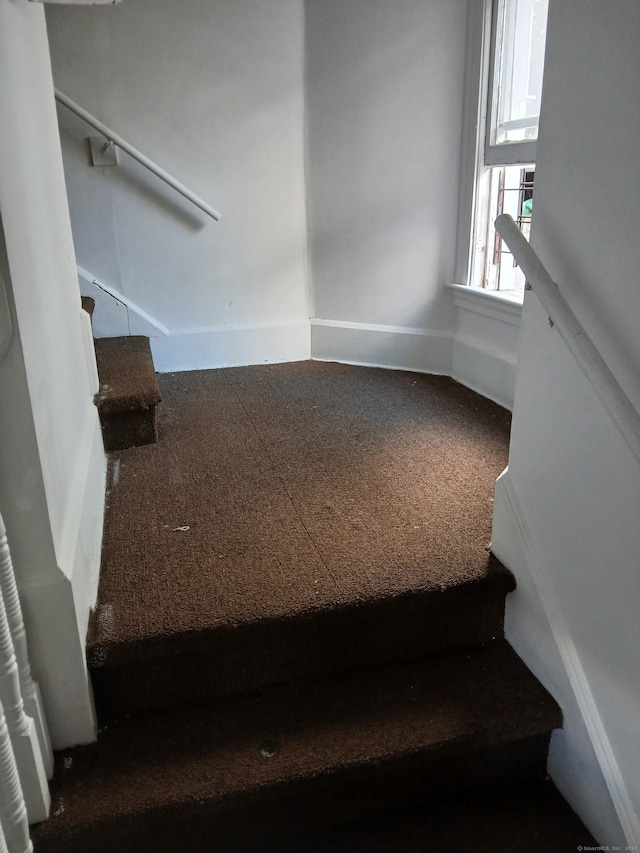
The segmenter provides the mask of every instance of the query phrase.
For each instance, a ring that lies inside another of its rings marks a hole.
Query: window
[[[507,249],[492,225],[500,213],[510,213],[528,238],[533,212],[533,205],[536,147],[541,101],[548,0],[486,0],[491,6],[490,48],[482,82],[485,91],[486,121],[480,131],[482,135],[477,172],[470,282],[473,286],[516,294],[524,290],[524,278]]]
[[[492,36],[491,110],[487,130],[487,144],[492,155],[500,157],[495,147],[537,140],[541,100],[548,0],[498,0],[493,17]]]

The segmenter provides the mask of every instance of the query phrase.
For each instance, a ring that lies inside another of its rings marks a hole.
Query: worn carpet
[[[160,376],[162,402],[159,443],[122,452],[113,456],[100,599],[102,618],[97,621],[93,642],[114,638],[129,641],[163,632],[198,628],[204,624],[256,619],[373,596],[397,594],[414,587],[440,587],[478,578],[487,571],[494,481],[507,462],[509,414],[446,378],[311,362],[175,374]]]

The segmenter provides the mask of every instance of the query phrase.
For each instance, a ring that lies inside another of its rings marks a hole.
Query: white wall
[[[223,222],[215,224],[121,154],[118,168],[90,168],[85,138],[92,132],[60,107],[65,165],[79,266],[134,306],[126,308],[100,295],[95,324],[101,334],[149,333],[157,366],[163,370],[309,357],[309,315],[327,322],[312,324],[313,356],[372,362],[443,373],[450,371],[455,312],[444,286],[453,280],[462,112],[467,0],[402,0],[396,3],[281,0],[266,4],[253,0],[181,3],[176,0],[142,0],[112,8],[69,9],[49,6],[48,17],[56,85],[153,158],[223,212]],[[83,282],[83,292],[97,295],[97,288]],[[307,224],[311,251],[307,260]],[[139,316],[152,316],[155,327]]]
[[[0,204],[4,229],[0,257],[15,333],[0,372],[0,504],[6,525],[25,614],[34,671],[42,689],[55,747],[93,739],[94,719],[84,657],[84,645],[89,609],[95,599],[103,513],[105,464],[100,427],[93,399],[97,385],[87,317],[80,308],[53,93],[43,8],[26,0],[0,0]]]
[[[313,287],[313,316],[323,323],[312,323],[312,352],[315,357],[379,363],[437,372],[449,373],[454,315],[451,296],[443,286],[453,281],[460,154],[467,0],[306,0],[307,173],[310,256]]]
[[[90,167],[84,138],[95,133],[59,106],[67,183],[78,263],[93,276],[123,295],[169,330],[167,335],[151,328],[154,356],[159,370],[185,369],[309,357],[304,161],[303,0],[189,0],[138,0],[113,7],[71,8],[49,6],[47,11],[55,84],[220,211],[224,219],[217,224],[121,152],[118,168]],[[131,310],[126,319],[133,333],[150,333]],[[120,334],[117,316],[107,332]]]
[[[507,636],[558,697],[565,711],[565,731],[554,739],[549,767],[556,782],[602,844],[640,843],[640,740],[638,736],[640,620],[637,615],[640,598],[640,467],[534,297],[530,292],[525,301],[508,474],[498,486],[493,544],[498,556],[504,558],[518,577],[519,591],[507,601]],[[637,91],[640,68],[640,7],[635,0],[619,0],[615,3],[551,0],[541,125],[536,174],[536,196],[532,243],[636,407],[640,410],[640,286],[640,242],[637,238],[637,191],[633,178],[640,170],[640,114]],[[557,644],[557,654],[539,655],[549,645],[550,628]]]

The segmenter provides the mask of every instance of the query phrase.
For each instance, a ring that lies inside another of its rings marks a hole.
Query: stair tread
[[[100,386],[95,400],[102,416],[141,409],[148,409],[162,401],[152,358],[149,339],[143,336],[129,336],[127,337],[99,338],[94,341]]]
[[[263,798],[277,789],[285,790],[308,781],[421,754],[464,757],[473,752],[551,731],[562,723],[558,706],[504,641],[480,648],[444,653],[423,662],[400,663],[312,682],[274,687],[255,694],[120,724],[101,732],[98,743],[58,754],[51,820],[40,827],[38,838],[51,838],[145,814],[169,815],[181,807],[197,804],[199,809],[223,810],[247,800]]]

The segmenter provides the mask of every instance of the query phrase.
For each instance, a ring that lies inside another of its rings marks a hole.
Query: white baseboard
[[[225,328],[198,330],[191,332],[173,332],[168,335],[159,335],[151,338],[151,346],[156,370],[161,373],[236,366],[306,360],[310,358],[309,322],[305,320],[288,324],[262,324],[237,328]]]
[[[155,367],[159,373],[305,360],[310,358],[310,332],[308,319],[287,323],[259,323],[238,327],[211,327],[180,329],[168,328],[127,297],[78,266],[77,270],[82,294],[96,299],[96,310],[93,321],[95,338],[134,335],[144,335],[150,338]]]
[[[517,360],[508,353],[492,347],[481,341],[469,339],[457,333],[453,341],[453,349],[451,375],[453,379],[485,397],[492,400],[510,411],[513,410],[515,384],[517,366]]]
[[[77,271],[81,293],[94,299],[96,303],[96,309],[93,320],[94,333],[96,337],[113,337],[137,334],[149,336],[155,334],[170,334],[169,330],[141,307],[111,286],[93,276],[86,270],[78,265]]]
[[[451,368],[452,342],[451,332],[407,327],[377,325],[324,319],[311,319],[311,357],[316,360],[335,361],[351,364],[417,372],[449,375]]]
[[[590,743],[580,747],[580,734],[566,731],[567,739],[573,746],[564,747],[563,763],[550,761],[549,771],[561,791],[596,837],[614,844],[615,825],[620,827],[628,845],[640,842],[640,823],[596,702],[588,673],[574,644],[564,616],[553,590],[552,575],[537,544],[533,538],[507,469],[496,482],[492,548],[497,557],[516,575],[517,591],[508,597],[505,621],[505,635],[525,662],[563,707],[566,727],[570,718],[578,714]],[[605,802],[609,797],[615,813],[608,816]],[[576,766],[582,766],[582,777],[575,770]]]
[[[451,375],[453,379],[508,409],[513,410],[515,382],[517,366],[519,332],[522,309],[521,298],[459,285],[449,285],[456,311],[456,330],[453,342],[452,369]]]

